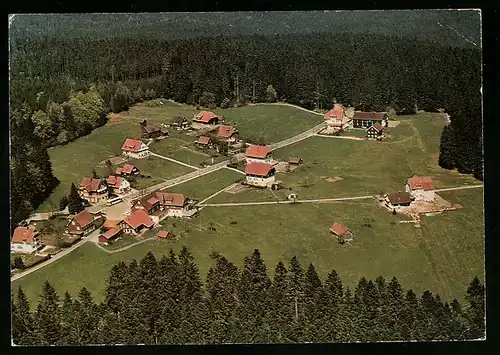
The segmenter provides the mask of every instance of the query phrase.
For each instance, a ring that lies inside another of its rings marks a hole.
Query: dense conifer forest
[[[14,223],[26,218],[48,195],[57,182],[51,173],[50,162],[44,148],[69,142],[106,123],[106,113],[123,111],[140,101],[162,97],[184,103],[201,105],[210,108],[274,100],[285,101],[308,108],[329,109],[335,101],[362,110],[394,110],[398,114],[410,114],[422,109],[432,111],[443,108],[451,114],[451,125],[443,131],[439,162],[442,167],[473,174],[482,180],[481,59],[480,49],[445,46],[434,42],[366,34],[292,34],[269,36],[258,35],[230,37],[226,36],[167,39],[156,38],[150,34],[144,38],[119,36],[102,38],[86,36],[68,38],[58,35],[22,36],[18,33],[11,39],[10,76],[11,141],[18,141],[11,164]],[[21,177],[26,173],[43,177],[27,184]],[[33,127],[33,132],[24,134],[20,127],[23,120]],[[29,146],[41,147],[34,154]],[[277,95],[269,95],[270,90]]]
[[[77,295],[59,295],[47,281],[33,312],[21,288],[12,297],[12,330],[13,342],[18,345],[147,344],[226,343],[274,343],[415,340],[462,340],[483,338],[485,333],[484,314],[484,287],[476,277],[465,291],[466,304],[462,305],[458,300],[442,301],[439,295],[426,290],[421,296],[403,288],[395,277],[390,280],[379,277],[375,281],[362,278],[354,289],[346,288],[334,269],[323,281],[318,277],[314,265],[301,265],[295,256],[287,264],[277,263],[272,280],[258,249],[245,259],[241,270],[219,253],[211,253],[214,262],[203,284],[191,253],[184,246],[177,255],[173,251],[157,260],[150,251],[140,261],[120,262],[112,268],[108,279],[105,300],[99,304],[95,303],[89,291],[83,287]]]

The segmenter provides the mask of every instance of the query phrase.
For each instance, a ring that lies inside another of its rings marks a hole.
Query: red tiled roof
[[[210,143],[210,137],[202,136],[200,136],[198,142],[199,144],[203,144],[205,145]]]
[[[247,174],[261,176],[267,176],[269,172],[273,169],[273,166],[269,164],[257,162],[249,162],[245,167],[245,173]]]
[[[265,158],[269,152],[270,153],[272,150],[266,146],[252,145],[247,148],[245,153],[247,157],[256,158]]]
[[[14,231],[13,236],[11,240],[11,242],[16,243],[21,243],[25,242],[26,243],[31,244],[34,238],[38,233],[33,226],[30,226],[26,227],[17,227]]]
[[[152,196],[154,197],[149,197],[151,198],[147,199],[147,201],[150,205],[154,205],[154,204],[159,202],[159,201],[156,197]]]
[[[111,238],[117,234],[121,231],[121,228],[117,227],[109,230],[102,234],[106,239],[110,239]]]
[[[165,206],[169,206],[182,207],[185,205],[185,198],[183,194],[170,193],[166,192],[156,191],[152,193],[159,199],[161,204]]]
[[[353,119],[360,120],[364,120],[381,121],[385,118],[386,114],[386,112],[367,112],[355,111],[354,114]]]
[[[221,125],[218,130],[217,136],[219,137],[226,138],[230,138],[233,134],[237,133],[234,128],[233,126]]]
[[[134,165],[129,164],[125,164],[122,168],[118,168],[115,173],[116,174],[118,175],[123,174],[131,174],[135,167]]]
[[[151,228],[154,224],[153,220],[151,218],[145,211],[141,210],[135,210],[132,214],[123,220],[126,223],[134,229],[138,228],[139,226],[143,225],[149,228]]]
[[[341,118],[344,116],[344,110],[341,104],[335,104],[333,109],[332,109],[325,114],[324,117],[325,119],[336,118],[340,119]]]
[[[330,231],[331,232],[337,235],[341,235],[347,232],[348,230],[347,228],[336,222],[331,226]]]
[[[111,229],[115,227],[119,224],[120,221],[118,220],[112,220],[106,219],[106,220],[103,225],[103,228],[107,229]]]
[[[422,189],[426,191],[433,190],[432,180],[431,177],[426,176],[424,177],[415,176],[409,179],[408,178],[408,183],[410,186],[412,190],[417,189]]]
[[[84,188],[90,192],[97,192],[98,189],[101,184],[101,180],[99,179],[90,178],[84,177],[81,181],[78,186],[80,188]]]
[[[116,188],[119,188],[121,184],[124,180],[124,179],[120,177],[116,177],[111,175],[111,176],[108,177],[107,182],[110,186],[111,185]]]
[[[202,111],[197,115],[195,116],[195,120],[205,123],[208,123],[211,119],[215,118],[219,120],[219,117],[212,112],[206,111]]]
[[[94,221],[92,220],[94,220],[92,216],[87,210],[84,210],[74,216],[73,219],[79,224],[81,228],[85,228],[88,225]]]
[[[377,123],[373,124],[373,126],[376,130],[377,129],[378,132],[380,132],[384,130],[384,126],[382,126],[379,122],[375,122]]]
[[[138,152],[141,146],[142,142],[143,141],[138,140],[130,139],[127,138],[121,149],[127,151],[134,152]]]
[[[157,236],[160,238],[167,238],[169,234],[170,233],[165,231],[161,231],[157,233]]]

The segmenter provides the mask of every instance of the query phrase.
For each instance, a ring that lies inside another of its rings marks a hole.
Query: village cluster
[[[245,185],[263,188],[280,189],[280,182],[276,180],[275,175],[280,162],[274,159],[271,147],[244,143],[240,140],[238,131],[234,126],[222,124],[225,118],[208,111],[203,111],[194,116],[191,123],[185,117],[178,117],[170,124],[170,128],[181,131],[196,131],[197,139],[193,144],[204,149],[220,149],[215,141],[224,142],[228,150],[224,154],[245,162],[244,172],[246,177]],[[106,245],[124,234],[138,235],[157,226],[161,220],[168,217],[189,218],[197,213],[196,201],[183,195],[157,190],[131,201],[130,210],[124,212],[121,219],[106,219],[100,229],[102,233],[97,237],[100,244]],[[127,178],[139,176],[140,172],[137,166],[127,163],[128,158],[143,159],[151,155],[149,145],[141,140],[127,138],[121,148],[123,156],[110,159],[113,164],[126,163],[105,179],[83,177],[77,187],[80,197],[92,205],[105,203],[109,206],[122,202],[124,197],[132,190],[131,185]],[[382,140],[388,124],[388,115],[384,112],[358,112],[351,108],[347,109],[336,103],[333,108],[324,115],[324,127],[318,134],[335,134],[353,128],[365,130],[365,139]],[[404,190],[380,196],[380,202],[390,210],[411,214],[412,207],[435,204],[436,196],[431,177],[414,176],[406,181]],[[79,238],[87,236],[98,228],[96,221],[106,217],[105,212],[91,213],[87,208],[79,213],[70,217],[64,234]],[[42,247],[35,223],[16,228],[11,239],[11,252],[16,253],[32,253]],[[146,120],[140,123],[142,140],[161,139],[168,137],[169,133],[166,125],[149,125]],[[352,240],[354,234],[348,228],[338,223],[334,223],[329,230],[343,242]],[[300,157],[291,157],[286,164],[286,172],[304,163]],[[285,198],[295,203],[298,194],[286,189]],[[168,238],[172,235],[162,231],[157,234],[158,238]],[[216,130],[216,134],[209,133]]]

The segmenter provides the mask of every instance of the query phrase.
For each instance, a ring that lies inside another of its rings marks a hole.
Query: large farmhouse
[[[143,120],[140,124],[141,128],[141,137],[144,138],[155,138],[168,136],[168,131],[166,126],[162,124],[150,125],[147,124],[147,120]]]
[[[269,163],[273,160],[272,154],[272,150],[266,146],[252,145],[247,148],[245,153],[246,157],[246,162],[248,163],[252,162]]]
[[[355,111],[352,121],[352,126],[355,128],[367,128],[371,126],[377,122],[383,126],[383,127],[387,127],[388,123],[388,116],[386,112],[367,112]]]
[[[219,139],[223,140],[229,144],[235,143],[238,139],[239,134],[237,130],[232,126],[225,125],[221,125],[218,130],[217,135]]]
[[[261,187],[268,187],[272,185],[275,181],[275,168],[271,165],[266,163],[258,162],[250,162],[245,166],[246,182],[250,185]]]
[[[90,203],[98,203],[107,199],[108,193],[108,187],[104,182],[99,179],[84,177],[81,181],[78,186],[78,193],[81,198],[86,200]]]
[[[409,193],[415,200],[427,201],[428,202],[434,201],[435,197],[435,192],[433,186],[431,177],[426,176],[424,177],[415,176],[409,179],[408,179],[405,185],[405,191]]]
[[[139,140],[129,139],[127,138],[123,145],[121,149],[122,149],[123,154],[138,159],[148,157],[150,154],[149,148],[146,144]]]
[[[32,253],[38,249],[41,245],[39,237],[39,233],[33,225],[30,225],[26,227],[17,227],[14,231],[13,235],[11,239],[11,251],[18,253]]]
[[[351,119],[347,117],[344,107],[340,104],[334,104],[334,107],[323,116],[328,126],[338,130],[344,130],[349,128],[351,123]]]
[[[85,236],[95,230],[94,217],[86,210],[84,210],[74,216],[69,222],[66,227],[66,233],[73,235]]]
[[[183,194],[179,194],[164,192],[157,190],[137,201],[132,207],[132,211],[141,210],[146,212],[151,215],[164,215],[174,217],[183,217],[184,213],[186,210],[186,204],[187,200]]]
[[[214,125],[224,120],[224,116],[217,116],[215,113],[207,111],[201,111],[200,113],[196,114],[193,118],[193,122],[209,125]]]
[[[129,182],[123,178],[121,177],[117,177],[112,175],[107,178],[107,180],[108,188],[112,189],[113,193],[116,194],[121,194],[130,191],[131,187]]]
[[[119,227],[123,230],[124,233],[129,234],[138,234],[146,228],[151,229],[155,224],[153,220],[145,211],[141,210],[135,210],[132,214],[123,220],[119,223]]]

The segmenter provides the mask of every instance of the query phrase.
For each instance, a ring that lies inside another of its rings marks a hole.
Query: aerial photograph
[[[353,343],[486,340],[481,11],[476,9],[412,10],[301,11],[11,14],[9,18],[10,245],[11,346]]]

